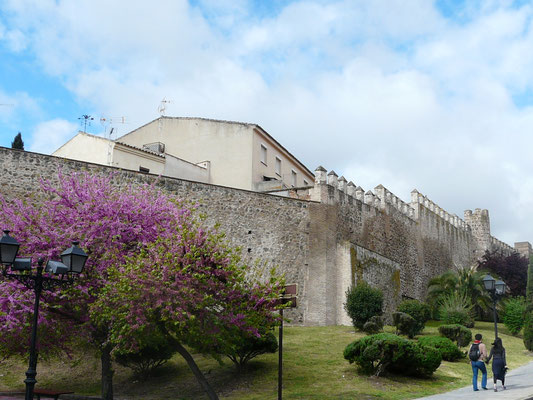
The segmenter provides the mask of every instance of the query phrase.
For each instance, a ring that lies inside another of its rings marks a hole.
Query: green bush
[[[452,341],[456,342],[459,347],[464,347],[468,345],[472,340],[472,332],[466,327],[462,325],[458,324],[453,324],[449,325],[443,325],[439,326],[438,330],[441,336],[448,338]]]
[[[523,333],[523,339],[525,347],[530,351],[533,351],[533,256],[531,256],[529,260],[528,271],[528,275],[526,293],[526,308],[524,324]]]
[[[429,306],[417,300],[404,300],[398,305],[397,311],[405,313],[411,316],[415,321],[415,335],[423,331],[426,322],[430,317],[430,310]]]
[[[371,317],[382,314],[383,300],[383,294],[381,290],[371,287],[365,282],[361,282],[355,286],[351,286],[346,293],[346,303],[343,305],[347,313],[352,320],[354,327],[361,330],[363,329],[364,325]]]
[[[401,312],[396,312],[392,314],[393,320],[393,324],[396,328],[396,333],[408,336],[409,338],[413,338],[417,333],[417,323],[415,319],[408,314]]]
[[[459,324],[470,328],[474,326],[474,320],[473,316],[474,314],[473,307],[468,298],[464,294],[454,293],[444,298],[441,302],[439,310],[439,318],[446,324]]]
[[[386,371],[393,373],[412,376],[429,376],[438,368],[441,362],[441,358],[440,353],[433,348],[424,346],[417,343],[389,333],[382,333],[374,335],[370,335],[355,341],[348,345],[344,351],[344,358],[351,363],[357,363],[362,370],[367,373],[372,373],[378,376]]]
[[[520,296],[519,297],[511,298],[506,301],[504,305],[503,312],[503,321],[505,325],[508,329],[513,335],[517,335],[521,330],[524,324],[524,320],[526,308],[525,298]]]
[[[246,363],[255,357],[262,354],[269,353],[275,353],[278,349],[278,344],[276,336],[272,332],[268,332],[259,338],[254,336],[246,337],[242,337],[238,344],[234,345],[225,355],[234,363],[239,370],[243,369]]]
[[[365,323],[362,330],[366,333],[369,334],[375,334],[383,331],[383,328],[384,324],[382,318],[379,316],[373,316]]]
[[[125,350],[119,349],[114,352],[115,359],[119,364],[133,370],[136,377],[143,380],[150,376],[154,370],[165,363],[176,353],[177,349],[176,342],[159,332],[152,332],[143,336],[139,341],[139,347],[135,350]]]
[[[445,337],[437,336],[426,336],[418,338],[418,343],[424,346],[432,347],[436,349],[440,354],[443,360],[450,361],[455,361],[463,357],[464,354],[453,341]]]

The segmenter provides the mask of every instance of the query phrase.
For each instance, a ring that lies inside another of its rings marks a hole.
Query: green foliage
[[[382,314],[383,300],[383,292],[379,289],[370,287],[366,282],[362,281],[362,282],[349,288],[346,293],[346,301],[344,307],[349,316],[352,320],[354,327],[362,330],[365,324],[371,317]]]
[[[11,145],[11,148],[16,149],[24,150],[24,143],[21,137],[21,132],[18,132],[18,133],[15,137]]]
[[[472,340],[472,332],[466,327],[462,325],[458,324],[452,324],[448,325],[443,325],[439,326],[438,330],[441,335],[457,343],[458,347],[464,347],[468,345]]]
[[[425,322],[430,319],[430,311],[429,306],[417,300],[405,300],[400,303],[397,309],[398,312],[402,312],[408,314],[415,320],[414,335],[422,332],[425,326]]]
[[[134,371],[136,377],[143,380],[150,376],[154,370],[168,361],[176,352],[176,342],[169,337],[158,331],[144,332],[142,336],[137,338],[138,347],[134,350],[119,349],[114,353],[115,359],[120,365],[130,368]]]
[[[466,298],[468,304],[471,304],[474,311],[479,314],[485,309],[489,308],[491,304],[491,300],[489,295],[484,289],[482,280],[485,274],[484,272],[478,271],[476,267],[464,268],[457,271],[448,271],[430,280],[428,284],[428,293],[426,298],[426,302],[430,307],[433,318],[442,318],[439,314],[442,302],[447,298],[453,295],[459,295]]]
[[[384,327],[383,319],[379,316],[373,316],[365,323],[363,327],[363,331],[368,334],[375,334],[383,331],[383,325]]]
[[[506,300],[503,306],[503,316],[502,316],[504,324],[513,335],[517,335],[521,330],[524,325],[524,319],[526,308],[526,303],[524,297],[518,296],[520,297],[511,298]]]
[[[526,296],[526,308],[524,326],[523,337],[524,345],[529,351],[533,351],[533,256],[531,256],[529,260],[528,271],[527,285]]]
[[[227,350],[226,356],[236,365],[237,369],[242,370],[248,361],[259,355],[267,353],[275,353],[278,349],[278,344],[276,336],[271,332],[267,332],[260,337],[252,336],[246,336],[242,335],[232,347]]]
[[[372,373],[378,376],[387,371],[393,373],[412,376],[429,376],[438,368],[441,362],[441,358],[440,353],[433,348],[424,346],[414,342],[389,333],[374,334],[355,341],[348,345],[344,351],[344,358],[351,363],[357,363],[362,370],[367,373]]]
[[[396,328],[396,332],[400,334],[408,336],[409,338],[413,338],[417,333],[417,323],[415,319],[408,314],[401,312],[396,312],[392,314],[393,318],[393,323]]]
[[[442,359],[448,361],[455,361],[463,357],[464,355],[453,341],[445,337],[437,336],[426,336],[418,338],[418,343],[424,346],[432,347],[436,349],[441,355]]]
[[[440,304],[439,313],[441,320],[446,324],[458,324],[470,327],[474,327],[473,308],[468,297],[464,293],[458,292],[460,293],[453,293],[443,298]]]

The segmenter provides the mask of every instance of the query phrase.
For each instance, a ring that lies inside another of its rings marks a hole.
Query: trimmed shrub
[[[453,341],[445,337],[437,336],[426,336],[418,338],[418,343],[424,346],[432,347],[436,349],[440,354],[443,360],[450,361],[455,361],[463,357],[464,354]]]
[[[415,319],[408,314],[401,312],[396,312],[392,314],[393,319],[393,323],[396,328],[396,333],[408,336],[409,338],[413,338],[417,332],[417,323]]]
[[[344,305],[345,310],[351,319],[355,328],[362,330],[365,324],[371,317],[382,314],[383,302],[383,292],[379,289],[370,287],[366,282],[361,282],[355,286],[351,286],[346,293],[346,302]]]
[[[398,305],[397,311],[405,313],[411,316],[415,320],[414,335],[415,335],[423,331],[426,322],[430,317],[430,309],[428,305],[417,300],[404,300]]]
[[[372,373],[378,376],[386,371],[398,374],[414,376],[429,376],[438,368],[441,362],[441,358],[440,353],[433,348],[424,346],[417,343],[389,333],[381,333],[374,335],[370,335],[355,341],[348,345],[344,351],[344,358],[351,363],[357,363],[363,372]]]
[[[473,307],[468,298],[463,294],[455,293],[444,298],[441,303],[439,310],[440,319],[446,324],[459,324],[470,328],[474,327],[473,311]]]
[[[276,336],[271,332],[264,334],[259,338],[252,336],[245,338],[243,337],[240,343],[232,348],[226,355],[236,366],[238,370],[242,370],[247,362],[259,355],[267,353],[275,353],[278,349],[278,344]]]
[[[383,328],[384,324],[382,318],[379,316],[373,316],[365,323],[363,327],[363,331],[368,334],[375,334],[383,331]]]
[[[155,369],[164,364],[177,352],[177,346],[173,340],[158,332],[152,332],[152,334],[143,335],[138,349],[134,350],[116,350],[114,354],[117,363],[134,371],[135,376],[139,379],[143,380],[152,374]]]
[[[519,297],[511,298],[506,301],[504,305],[503,312],[503,321],[508,330],[514,335],[516,335],[521,331],[524,324],[524,320],[526,308],[526,305],[524,297]]]
[[[449,339],[454,342],[456,342],[459,347],[464,347],[468,345],[472,340],[472,333],[469,329],[462,325],[458,324],[453,324],[451,325],[443,325],[439,326],[438,330],[441,336],[445,337]]]

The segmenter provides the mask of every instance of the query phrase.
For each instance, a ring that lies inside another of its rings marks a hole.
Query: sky
[[[492,235],[508,243],[533,240],[533,1],[418,0],[326,1],[163,0],[151,1],[129,0],[0,0],[0,146],[8,147],[19,130],[28,151],[50,154],[83,128],[84,115],[93,117],[86,132],[103,135],[113,127],[118,137],[158,117],[158,106],[166,98],[166,116],[211,118],[259,124],[311,170],[321,165],[368,191],[381,184],[405,201],[410,201],[410,191],[415,188],[449,212],[463,217],[464,209],[489,209]]]

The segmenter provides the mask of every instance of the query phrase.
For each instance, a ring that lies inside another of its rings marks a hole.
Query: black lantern
[[[489,292],[494,290],[496,280],[490,275],[486,275],[483,279],[483,283],[486,290],[489,291]]]
[[[4,235],[0,239],[0,262],[3,264],[10,265],[14,262],[19,249],[20,244],[14,238],[9,235],[10,230],[4,230]]]
[[[63,264],[68,268],[68,272],[81,273],[83,269],[88,256],[79,246],[79,241],[73,241],[72,243],[73,245],[62,253],[61,254],[61,259]]]
[[[506,289],[506,285],[504,281],[499,280],[495,282],[495,289],[496,295],[498,295],[500,296],[504,294]]]

